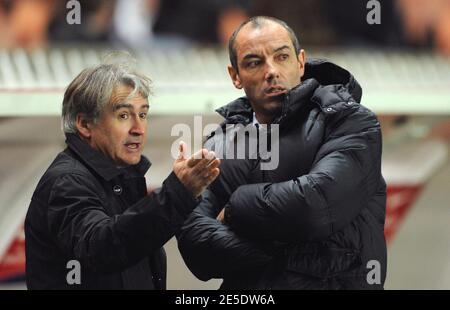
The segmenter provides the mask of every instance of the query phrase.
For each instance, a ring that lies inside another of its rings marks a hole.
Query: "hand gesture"
[[[173,165],[173,170],[177,177],[192,194],[196,197],[200,196],[201,194],[212,181],[218,176],[220,172],[219,168],[220,160],[216,158],[214,153],[204,149],[197,152],[188,159],[185,158],[185,154],[187,146],[185,142],[180,142],[179,151],[179,155]]]

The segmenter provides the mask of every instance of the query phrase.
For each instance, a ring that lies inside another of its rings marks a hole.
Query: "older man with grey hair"
[[[72,81],[65,92],[62,107],[63,130],[66,136],[67,148],[58,155],[42,177],[32,197],[25,223],[26,245],[26,276],[28,289],[165,289],[166,267],[166,257],[162,247],[175,233],[196,205],[202,192],[219,174],[219,161],[212,152],[202,149],[187,160],[184,155],[186,147],[185,143],[180,143],[180,154],[173,164],[173,171],[159,189],[147,195],[144,175],[151,164],[142,154],[147,134],[150,86],[150,79],[137,72],[125,63],[104,63],[84,70]]]

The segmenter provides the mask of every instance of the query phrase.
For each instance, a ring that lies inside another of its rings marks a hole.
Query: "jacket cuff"
[[[186,216],[190,214],[194,208],[198,205],[201,200],[201,196],[195,198],[191,192],[183,185],[174,172],[172,172],[166,179],[163,183],[165,188],[171,195],[178,210]]]

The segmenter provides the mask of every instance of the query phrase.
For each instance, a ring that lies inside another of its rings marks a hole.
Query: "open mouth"
[[[125,144],[126,147],[131,150],[136,150],[140,148],[141,144],[139,143],[129,143]]]
[[[286,93],[287,90],[283,87],[279,86],[272,86],[274,87],[270,87],[265,90],[265,94],[270,97],[282,95],[282,94]]]

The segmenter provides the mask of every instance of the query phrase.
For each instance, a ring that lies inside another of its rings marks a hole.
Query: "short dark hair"
[[[293,44],[296,54],[299,55],[301,47],[300,46],[299,41],[293,30],[283,21],[274,17],[266,16],[255,16],[245,21],[234,31],[229,40],[228,46],[229,56],[231,64],[236,71],[239,72],[237,61],[237,56],[235,46],[235,41],[238,34],[242,28],[246,25],[250,23],[255,28],[260,28],[264,26],[267,21],[272,21],[280,25],[285,29],[286,29]]]

